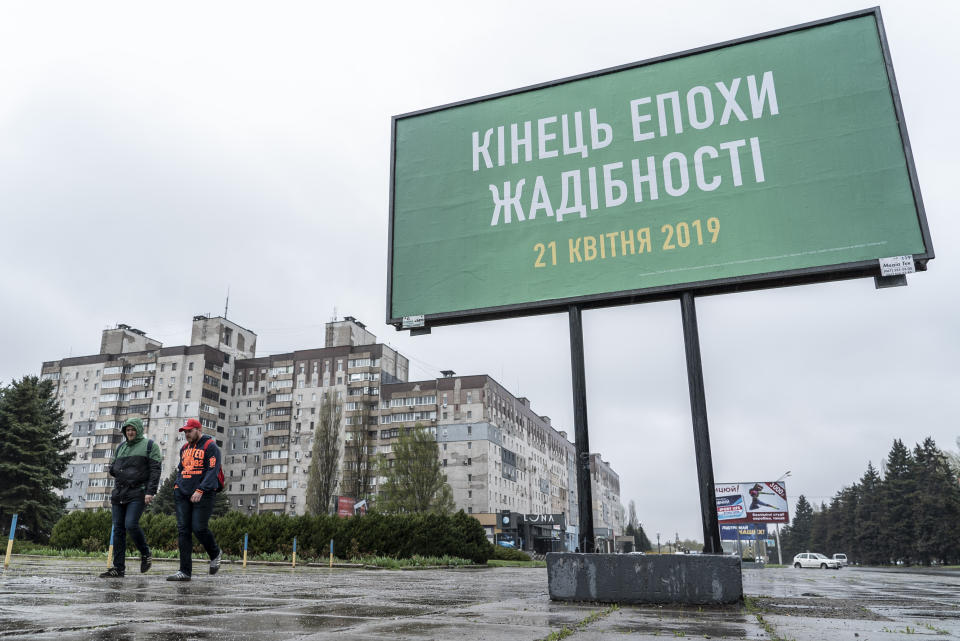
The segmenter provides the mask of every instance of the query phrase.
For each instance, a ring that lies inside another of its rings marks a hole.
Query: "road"
[[[815,641],[838,640],[960,639],[960,572],[881,571],[851,568],[835,571],[782,569],[744,570],[746,600],[743,606],[712,608],[665,606],[626,606],[611,610],[606,605],[554,603],[547,596],[546,569],[506,568],[404,571],[345,569],[224,566],[216,577],[198,574],[191,583],[167,583],[163,577],[176,569],[173,563],[156,562],[151,573],[110,580],[96,578],[103,562],[16,557],[11,568],[0,576],[0,639],[40,641],[99,640],[103,641],[270,640],[451,639],[538,640],[566,627],[575,628],[571,641],[607,639],[641,640],[673,637]]]

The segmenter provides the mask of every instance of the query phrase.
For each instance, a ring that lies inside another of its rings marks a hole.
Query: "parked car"
[[[826,568],[837,569],[841,568],[837,560],[829,558],[822,554],[809,552],[796,555],[793,560],[793,566],[796,568],[810,567],[815,568],[828,569]]]
[[[837,553],[832,556],[834,560],[838,561],[840,567],[844,567],[848,565],[847,556],[843,553]]]

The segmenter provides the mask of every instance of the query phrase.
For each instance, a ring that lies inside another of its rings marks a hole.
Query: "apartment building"
[[[128,418],[139,418],[144,422],[146,436],[160,445],[164,458],[163,475],[172,472],[183,437],[178,431],[187,418],[198,418],[222,447],[225,441],[227,394],[236,357],[251,357],[255,354],[256,334],[222,317],[198,316],[193,319],[191,345],[166,347],[139,330],[123,324],[103,331],[99,354],[43,362],[41,378],[54,381],[56,397],[64,411],[64,419],[71,436],[71,446],[76,455],[66,471],[71,483],[63,492],[69,510],[108,507],[113,480],[106,471],[110,458],[123,437],[118,427]]]
[[[619,476],[607,462],[603,461],[600,454],[592,453],[590,457],[591,485],[594,531],[598,552],[615,553],[615,537],[624,533],[625,524],[624,509],[620,501],[620,491]]]
[[[409,360],[388,346],[376,343],[376,338],[356,319],[347,316],[343,321],[327,323],[325,347],[237,361],[229,405],[228,445],[223,451],[227,488],[234,508],[246,511],[268,511],[300,514],[304,512],[307,478],[314,438],[325,395],[338,397],[343,407],[340,439],[338,493],[354,493],[356,464],[352,446],[358,433],[367,434],[360,418],[375,416],[382,384],[407,381]],[[376,479],[372,479],[375,492]]]
[[[409,382],[409,359],[382,343],[353,316],[326,324],[324,347],[256,357],[256,334],[227,319],[203,315],[193,318],[190,345],[168,347],[124,324],[104,331],[99,354],[44,362],[41,377],[55,381],[76,457],[67,470],[72,484],[63,493],[71,510],[108,507],[112,481],[105,470],[113,452],[123,437],[118,427],[128,418],[142,418],[146,436],[160,444],[164,456],[163,477],[172,472],[183,437],[177,430],[188,418],[199,418],[222,449],[222,461],[231,508],[250,513],[264,511],[303,514],[311,452],[325,397],[341,401],[337,494],[374,499],[383,478],[371,474],[372,462],[382,454],[389,462],[399,435],[420,423],[433,432],[456,506],[489,522],[492,536],[495,514],[505,511],[531,515],[564,515],[567,544],[575,544],[578,515],[574,446],[564,432],[553,427],[550,418],[534,412],[528,399],[515,396],[488,375],[460,376],[446,370],[440,378]],[[619,502],[619,477],[598,455],[591,456],[595,526],[603,537],[623,532],[623,509]]]
[[[532,410],[529,399],[516,397],[488,375],[458,376],[449,370],[443,378],[383,386],[378,417],[379,429],[375,443],[378,453],[391,459],[393,445],[403,431],[421,424],[436,435],[440,457],[457,506],[469,513],[493,513],[505,510],[533,514],[562,513],[568,515],[575,513],[575,490],[571,490],[569,461],[574,457],[574,450],[565,433],[552,428],[549,417],[539,415]]]

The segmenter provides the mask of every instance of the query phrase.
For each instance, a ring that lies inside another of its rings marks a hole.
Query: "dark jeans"
[[[112,504],[112,511],[114,534],[114,547],[113,566],[121,572],[125,572],[126,542],[126,534],[129,533],[131,538],[141,555],[150,556],[150,550],[147,544],[143,531],[139,525],[139,520],[145,508],[145,503],[143,499],[139,499],[123,504]]]
[[[189,496],[183,496],[177,489],[174,492],[178,532],[178,542],[180,562],[180,571],[188,575],[192,575],[192,555],[193,541],[191,535],[195,535],[211,559],[215,558],[219,554],[220,550],[208,525],[214,507],[215,493],[205,493],[197,503],[192,503]]]

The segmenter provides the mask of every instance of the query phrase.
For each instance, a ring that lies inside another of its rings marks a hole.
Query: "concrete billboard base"
[[[686,604],[707,605],[739,603],[744,598],[740,559],[734,556],[718,555],[661,555],[550,553],[546,557],[550,599],[561,601],[590,601],[612,603],[647,604]]]

